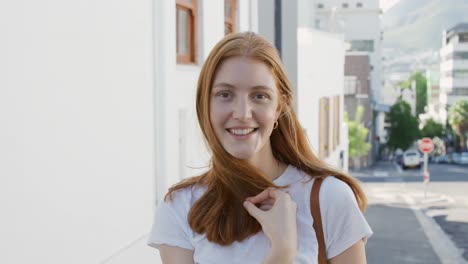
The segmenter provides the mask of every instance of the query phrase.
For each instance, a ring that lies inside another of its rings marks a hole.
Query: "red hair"
[[[250,196],[254,196],[269,187],[279,188],[262,172],[247,162],[233,157],[225,150],[216,136],[210,121],[210,94],[212,84],[217,68],[224,59],[237,56],[244,56],[262,62],[270,68],[275,79],[280,96],[281,111],[278,121],[278,127],[271,133],[270,140],[274,157],[283,163],[292,165],[303,171],[312,178],[319,177],[324,177],[332,175],[345,182],[350,186],[354,193],[361,210],[365,210],[367,203],[364,193],[356,180],[343,173],[329,166],[314,155],[309,145],[308,139],[303,131],[293,108],[292,87],[286,75],[276,48],[265,39],[257,34],[250,32],[228,34],[213,49],[206,60],[201,70],[197,86],[196,105],[198,120],[207,144],[212,152],[211,164],[207,172],[199,176],[189,178],[171,187],[166,195],[165,200],[172,199],[172,193],[180,189],[190,187],[194,185],[207,187],[207,191],[194,203],[188,215],[188,221],[192,230],[200,234],[205,233],[208,240],[221,245],[229,245],[236,241],[240,241],[259,232],[261,227],[257,220],[250,216],[243,206],[243,201]]]

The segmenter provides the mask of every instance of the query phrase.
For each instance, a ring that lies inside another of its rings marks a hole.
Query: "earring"
[[[276,129],[278,126],[278,121],[275,121],[273,129]]]

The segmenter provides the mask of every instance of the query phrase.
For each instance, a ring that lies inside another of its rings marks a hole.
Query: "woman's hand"
[[[288,193],[275,189],[269,188],[253,197],[248,197],[244,203],[244,206],[251,216],[252,216],[261,224],[263,231],[270,241],[273,249],[277,253],[286,254],[285,256],[294,258],[296,254],[297,246],[296,204],[290,197]]]

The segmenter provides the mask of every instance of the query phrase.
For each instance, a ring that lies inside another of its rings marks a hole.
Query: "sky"
[[[386,11],[395,4],[399,2],[401,0],[380,0],[380,6],[382,9],[384,13]]]

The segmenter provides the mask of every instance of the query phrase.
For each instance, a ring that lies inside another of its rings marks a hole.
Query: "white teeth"
[[[237,135],[245,135],[250,133],[255,129],[251,128],[249,129],[230,129],[230,132]]]

